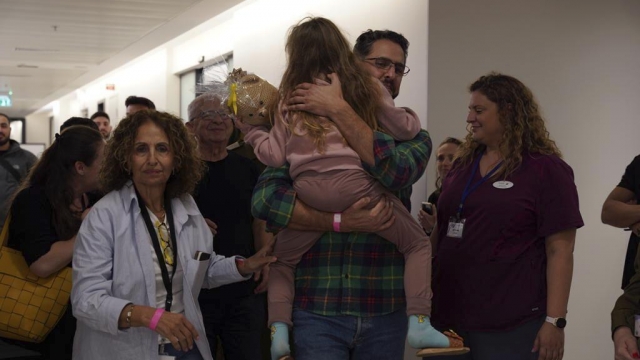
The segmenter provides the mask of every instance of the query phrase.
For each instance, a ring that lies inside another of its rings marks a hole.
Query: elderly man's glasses
[[[224,111],[220,110],[218,111],[206,111],[202,112],[198,115],[190,120],[191,121],[199,119],[204,120],[213,120],[217,118],[219,118],[224,121],[224,120],[228,120],[232,117],[227,113]]]
[[[370,58],[364,59],[379,69],[386,71],[390,69],[393,66],[396,74],[400,76],[405,76],[409,73],[410,69],[405,64],[401,63],[396,63],[387,58],[381,57],[374,58]]]

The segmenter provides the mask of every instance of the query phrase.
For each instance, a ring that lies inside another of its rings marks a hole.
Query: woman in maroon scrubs
[[[471,96],[467,121],[468,134],[460,149],[460,155],[443,184],[436,228],[432,236],[438,245],[434,261],[433,300],[435,326],[457,330],[471,349],[466,359],[481,360],[506,359],[512,360],[529,359],[560,360],[563,355],[567,308],[573,268],[573,251],[577,228],[583,226],[572,169],[562,159],[555,142],[551,140],[531,91],[517,79],[502,74],[492,73],[478,79],[469,88]]]

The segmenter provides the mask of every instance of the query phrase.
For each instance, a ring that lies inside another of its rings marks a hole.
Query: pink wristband
[[[341,213],[335,213],[334,215],[333,224],[333,228],[334,232],[340,232],[341,218]]]
[[[163,308],[157,308],[149,324],[149,328],[154,331],[155,331],[160,319],[162,315],[165,311]]]

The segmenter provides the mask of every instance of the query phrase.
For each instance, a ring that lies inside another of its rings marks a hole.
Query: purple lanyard
[[[502,166],[503,160],[498,164],[488,173],[479,181],[472,185],[471,183],[477,172],[482,155],[476,159],[474,163],[472,172],[463,192],[460,204],[456,215],[458,220],[462,219],[461,218],[464,203],[469,195],[474,191],[489,178]]]

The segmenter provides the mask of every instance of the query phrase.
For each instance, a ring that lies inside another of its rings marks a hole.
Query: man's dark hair
[[[353,50],[356,55],[362,59],[363,59],[370,54],[373,43],[379,40],[385,39],[393,42],[397,44],[402,48],[406,62],[408,54],[409,41],[401,34],[390,30],[373,30],[369,29],[361,34],[357,39]]]
[[[90,120],[94,120],[95,118],[102,117],[107,118],[109,121],[110,123],[110,118],[108,114],[106,112],[100,111],[96,111],[90,118]]]
[[[10,123],[10,119],[9,116],[3,113],[0,113],[0,117],[5,117]]]
[[[126,108],[127,107],[131,105],[139,105],[144,106],[151,110],[155,110],[156,109],[155,105],[152,101],[148,99],[143,97],[134,96],[130,96],[126,99],[125,104]]]
[[[60,133],[61,133],[66,129],[72,126],[79,125],[83,126],[87,126],[93,129],[98,130],[99,130],[99,128],[97,124],[96,124],[91,120],[86,118],[78,117],[71,117],[63,123],[60,127]]]

